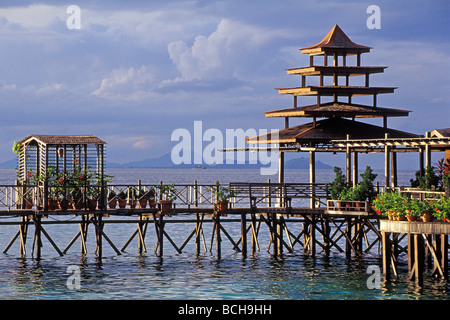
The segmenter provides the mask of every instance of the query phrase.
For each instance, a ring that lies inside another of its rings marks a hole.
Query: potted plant
[[[227,187],[222,187],[218,185],[212,188],[212,190],[216,196],[216,201],[215,206],[217,211],[222,212],[228,210],[229,199],[236,196],[236,192]]]
[[[127,197],[124,191],[122,189],[117,196],[119,208],[124,209],[126,206],[126,197]]]
[[[115,209],[117,205],[117,197],[116,193],[112,190],[111,190],[108,195],[108,204],[110,209]]]
[[[128,187],[127,195],[129,208],[135,209],[134,208],[136,207],[137,199],[136,188],[132,186]]]
[[[175,184],[172,184],[168,185],[159,185],[156,187],[160,190],[161,200],[160,198],[161,211],[164,212],[171,211],[172,209],[172,204],[175,199],[176,199],[175,188],[174,189]]]
[[[423,222],[431,222],[433,219],[433,214],[435,210],[434,201],[435,200],[428,199],[423,200],[425,201],[420,201],[422,209],[422,218]]]
[[[147,200],[150,208],[155,208],[156,206],[155,194],[155,190],[152,186],[147,192],[145,192],[144,196]]]
[[[340,195],[346,188],[347,190],[346,179],[340,167],[335,166],[333,169],[335,176],[334,180],[328,185],[328,190],[330,193],[331,199],[336,201],[336,205],[339,211],[341,208]]]
[[[140,189],[138,195],[138,200],[139,208],[146,208],[148,200],[147,197],[147,193],[144,189]]]

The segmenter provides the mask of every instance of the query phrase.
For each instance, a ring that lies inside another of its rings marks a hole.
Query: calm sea
[[[276,259],[267,252],[267,242],[261,234],[261,251],[245,258],[233,250],[224,239],[221,259],[216,258],[215,250],[209,251],[211,228],[205,225],[205,237],[208,248],[199,255],[195,255],[195,245],[192,240],[185,248],[182,254],[178,254],[166,240],[162,259],[154,254],[155,243],[154,228],[149,224],[146,241],[148,252],[139,256],[137,249],[137,239],[133,240],[122,255],[117,255],[104,240],[103,247],[103,258],[100,262],[95,255],[94,240],[95,234],[92,226],[88,235],[88,254],[81,258],[79,239],[64,257],[60,257],[44,237],[43,241],[42,256],[40,262],[31,257],[32,236],[34,228],[30,227],[27,245],[27,258],[20,258],[18,240],[6,254],[0,252],[0,299],[40,299],[44,300],[61,299],[174,299],[192,300],[229,299],[245,300],[260,299],[278,300],[391,299],[449,299],[449,284],[426,277],[424,288],[419,288],[407,280],[407,262],[404,256],[400,261],[400,278],[388,284],[382,282],[380,288],[370,289],[367,284],[370,275],[367,271],[369,267],[382,267],[378,247],[369,254],[361,258],[346,259],[344,254],[333,252],[328,258],[319,253],[315,258],[304,256],[299,246],[293,253],[284,253],[281,258]],[[110,169],[107,173],[112,175],[114,184],[135,183],[139,180],[144,184],[154,184],[160,182],[186,184],[197,180],[199,184],[219,182],[224,184],[233,181],[276,181],[276,177],[261,176],[257,170],[169,169]],[[59,248],[64,248],[78,232],[79,224],[65,225],[45,225],[46,231],[52,236]],[[135,223],[122,224],[105,224],[105,233],[120,248],[124,245],[136,228]],[[176,243],[180,244],[192,230],[193,224],[166,224],[166,230]],[[0,244],[2,251],[19,229],[16,225],[2,225],[0,231]],[[308,182],[308,170],[286,170],[286,182]],[[14,170],[0,169],[0,184],[12,183],[14,179]],[[332,170],[318,170],[316,182],[330,182],[334,176]],[[409,185],[409,179],[415,175],[413,171],[400,173],[399,184]],[[231,225],[226,227],[230,234],[240,234],[240,224]],[[74,287],[70,277],[75,275],[72,270],[79,270],[79,287]],[[68,216],[49,217],[48,221],[75,219]],[[17,221],[17,218],[8,218],[0,221]],[[383,181],[382,173],[378,172],[378,180]]]

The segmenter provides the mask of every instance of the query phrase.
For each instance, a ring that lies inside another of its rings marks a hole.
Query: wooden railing
[[[231,207],[280,206],[288,207],[295,206],[308,206],[313,198],[316,205],[325,204],[329,196],[327,184],[293,183],[245,183],[235,182],[224,186],[235,192],[235,196],[230,199]],[[52,210],[49,204],[51,197],[51,188],[42,180],[38,185],[0,185],[0,209]],[[105,209],[119,194],[123,195],[126,201],[126,208],[132,208],[139,207],[139,200],[146,199],[149,194],[153,194],[156,200],[161,199],[160,184],[139,184],[125,184],[117,185],[113,184],[96,187],[96,209]],[[216,184],[198,184],[194,181],[194,184],[182,184],[174,185],[173,192],[174,202],[179,207],[213,207],[217,199],[215,191]],[[71,209],[75,201],[67,190],[60,190],[59,203],[64,199],[69,201],[67,209]],[[83,189],[80,209],[88,209],[87,190]],[[145,207],[150,207],[148,201]],[[60,205],[58,209],[63,209]]]

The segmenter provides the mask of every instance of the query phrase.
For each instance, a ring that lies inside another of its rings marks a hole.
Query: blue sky
[[[203,120],[203,128],[233,129],[242,128],[269,129],[282,128],[284,120],[264,118],[263,112],[292,106],[292,97],[278,94],[274,88],[297,86],[300,79],[286,75],[285,68],[306,66],[310,60],[297,49],[318,43],[334,25],[338,24],[354,42],[372,47],[372,52],[362,56],[362,64],[388,66],[384,74],[373,75],[371,85],[399,87],[395,93],[378,97],[379,106],[399,108],[413,111],[408,118],[389,119],[389,127],[420,134],[438,128],[450,128],[448,103],[450,58],[449,23],[450,6],[448,0],[420,1],[318,1],[216,0],[182,1],[74,1],[69,2],[59,1],[1,1],[0,8],[0,103],[2,113],[0,120],[0,162],[13,158],[11,143],[30,134],[94,134],[107,141],[108,161],[125,162],[157,157],[170,151],[174,144],[169,137],[176,128],[192,129],[195,120]],[[66,27],[67,9],[72,3],[80,6],[81,30],[71,30]],[[366,23],[370,15],[366,13],[367,6],[379,5],[381,12],[381,29],[368,29]],[[291,120],[292,125],[304,123],[310,119]]]

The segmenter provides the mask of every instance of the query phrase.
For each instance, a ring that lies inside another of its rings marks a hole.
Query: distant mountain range
[[[130,162],[122,164],[112,163],[107,163],[107,168],[192,168],[199,167],[204,168],[227,169],[257,169],[261,167],[265,167],[269,166],[260,163],[254,164],[216,164],[212,165],[202,164],[201,165],[195,164],[185,164],[175,165],[172,163],[171,154],[167,153],[161,157]],[[285,169],[305,169],[309,168],[309,159],[304,157],[287,160],[285,163]],[[320,161],[316,161],[316,169],[332,169],[332,167]]]
[[[204,164],[200,165],[196,164],[186,164],[174,165],[171,158],[171,154],[167,153],[160,157],[156,158],[140,160],[141,161],[134,161],[121,164],[110,162],[105,163],[107,168],[194,168],[196,167],[216,169],[258,169],[262,167],[266,167],[269,165],[264,165],[259,163],[255,164],[220,164],[210,165]],[[299,158],[295,158],[285,161],[285,169],[309,169],[309,159],[304,157]],[[17,159],[13,159],[0,163],[0,168],[16,168],[17,164]],[[332,167],[320,161],[316,161],[316,169],[332,169]]]

